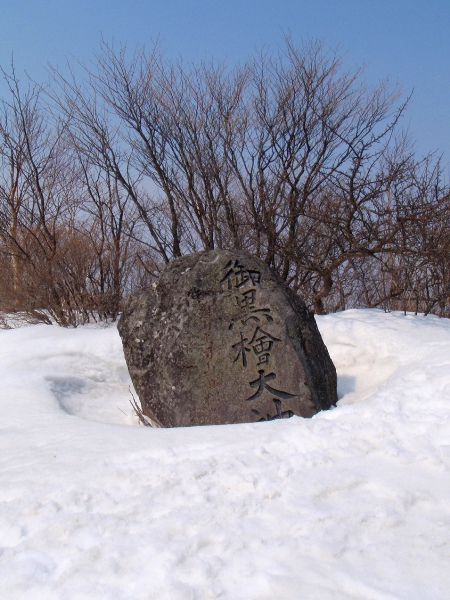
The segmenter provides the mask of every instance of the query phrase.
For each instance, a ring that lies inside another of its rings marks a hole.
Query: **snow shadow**
[[[51,392],[57,401],[60,408],[66,414],[87,420],[110,424],[137,425],[138,421],[129,401],[129,393],[125,386],[115,381],[106,382],[100,379],[85,378],[68,375],[53,375],[46,377]]]
[[[86,391],[87,386],[85,381],[81,378],[70,376],[53,377],[46,377],[50,384],[50,389],[57,400],[62,410],[71,415],[80,416],[81,405],[82,405],[81,397]]]
[[[337,383],[338,401],[348,394],[353,393],[356,389],[356,377],[349,375],[339,375]]]

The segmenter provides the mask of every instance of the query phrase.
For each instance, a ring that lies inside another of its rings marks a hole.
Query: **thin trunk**
[[[327,314],[324,308],[323,299],[327,297],[331,290],[333,285],[333,281],[330,274],[326,273],[327,274],[322,275],[322,286],[313,299],[313,305],[315,314],[322,315]]]
[[[8,232],[9,238],[10,251],[13,286],[13,293],[12,306],[13,310],[18,309],[21,289],[20,259],[17,253],[16,245],[18,233],[18,217],[15,202],[14,203],[17,187],[18,186],[13,186],[10,193],[9,201],[10,223]]]

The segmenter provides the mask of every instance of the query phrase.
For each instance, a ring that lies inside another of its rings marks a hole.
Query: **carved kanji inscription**
[[[144,412],[155,423],[165,427],[225,423],[255,422],[289,418],[294,415],[309,417],[336,401],[335,373],[312,316],[298,297],[292,294],[263,261],[244,253],[225,250],[215,250],[185,256],[171,262],[152,285],[134,293],[126,302],[118,328],[122,337],[127,364]]]

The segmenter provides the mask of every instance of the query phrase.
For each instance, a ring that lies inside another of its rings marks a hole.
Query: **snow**
[[[81,327],[73,331],[43,324],[0,331],[0,586],[2,598],[44,600],[203,600],[212,599],[425,600],[450,599],[450,320],[361,309],[318,318],[318,324],[338,371],[339,404],[309,420],[299,418],[265,423],[157,430],[138,425],[129,402],[131,386],[116,328]]]

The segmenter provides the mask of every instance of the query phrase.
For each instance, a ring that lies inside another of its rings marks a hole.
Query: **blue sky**
[[[255,49],[265,45],[275,48],[282,43],[283,33],[289,33],[295,42],[319,38],[331,49],[339,48],[348,67],[366,64],[366,79],[373,83],[387,77],[394,83],[398,82],[406,95],[415,90],[404,122],[409,125],[420,155],[434,149],[443,152],[446,163],[450,159],[450,0],[157,0],[8,0],[0,2],[0,64],[7,69],[13,53],[17,72],[25,70],[38,81],[46,80],[45,67],[50,63],[64,69],[67,55],[85,62],[92,61],[101,39],[127,45],[131,49],[138,44],[150,45],[159,38],[168,58],[183,57],[185,61],[214,58],[232,63],[245,60]],[[5,91],[0,83],[0,95]]]

